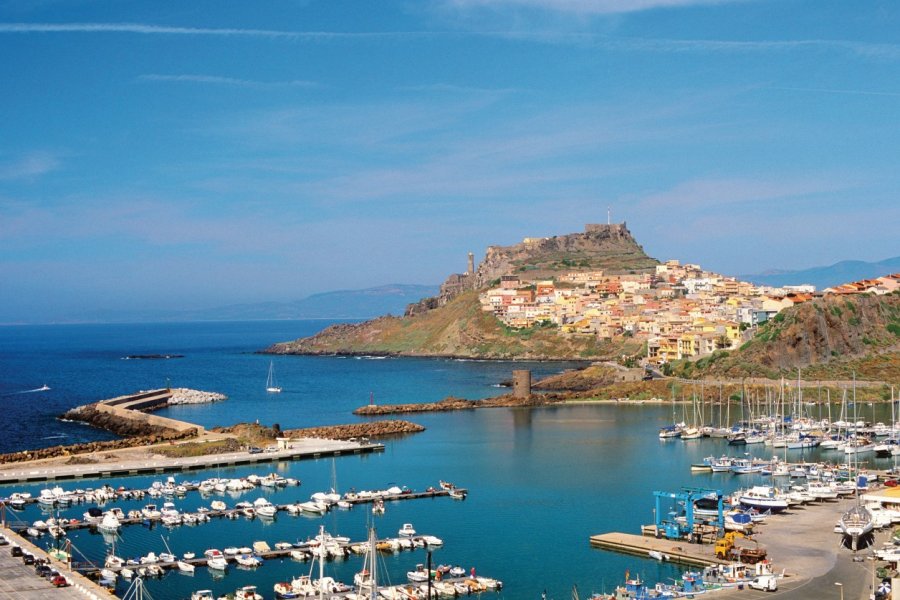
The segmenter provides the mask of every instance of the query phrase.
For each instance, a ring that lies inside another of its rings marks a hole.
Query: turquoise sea
[[[576,584],[584,597],[595,591],[611,591],[629,569],[652,582],[679,576],[678,567],[589,548],[589,535],[610,531],[639,532],[640,525],[653,522],[653,491],[702,486],[730,491],[755,480],[722,474],[691,474],[689,464],[710,455],[772,452],[761,445],[737,450],[716,439],[660,442],[656,430],[672,420],[671,406],[583,404],[539,409],[493,409],[410,416],[428,429],[423,433],[387,441],[384,453],[190,473],[190,481],[273,471],[302,480],[302,486],[244,493],[239,499],[251,501],[266,493],[275,504],[299,501],[331,487],[334,474],[339,491],[382,488],[397,484],[421,491],[442,479],[470,489],[466,502],[442,498],[391,503],[374,524],[380,537],[395,536],[402,523],[412,523],[418,532],[438,536],[446,543],[432,555],[435,563],[457,564],[505,582],[500,598],[566,598]],[[169,408],[164,414],[209,426],[254,420],[287,428],[353,422],[352,409],[367,402],[372,393],[377,403],[434,401],[452,395],[475,399],[495,395],[513,368],[532,368],[537,377],[573,366],[559,363],[520,363],[421,359],[267,356],[254,353],[269,344],[314,333],[326,322],[280,322],[0,327],[0,396],[5,418],[0,421],[0,451],[110,437],[102,431],[55,420],[55,416],[71,406],[168,384],[226,393],[230,399],[218,404]],[[115,542],[117,554],[128,557],[166,550],[162,538],[177,553],[252,544],[256,540],[294,542],[315,535],[321,523],[329,533],[364,540],[372,512],[361,506],[315,518],[279,514],[274,522],[240,519],[173,528],[125,526]],[[154,598],[187,598],[196,589],[210,588],[220,595],[252,582],[270,599],[273,584],[309,572],[310,564],[271,560],[253,572],[230,568],[226,576],[215,579],[202,567],[192,577],[172,573],[146,584]],[[426,560],[423,550],[383,557],[385,571],[391,583],[405,582],[405,573]],[[76,550],[85,557],[100,562],[113,541],[83,529],[70,535]],[[327,574],[348,582],[362,564],[359,556],[327,564]],[[264,384],[270,359],[284,392],[276,397],[265,393]],[[195,492],[175,503],[187,511],[211,502]],[[184,354],[184,358],[164,360],[122,360],[129,354]],[[154,477],[111,479],[114,486],[149,487]],[[15,516],[27,522],[48,517],[34,504]],[[0,496],[26,489],[36,494],[44,485],[0,487]],[[64,489],[97,487],[101,481],[63,482]],[[59,513],[79,518],[89,507],[80,504]],[[155,500],[118,502],[125,512]],[[239,498],[225,495],[222,499],[232,506]],[[28,392],[47,384],[50,392]]]

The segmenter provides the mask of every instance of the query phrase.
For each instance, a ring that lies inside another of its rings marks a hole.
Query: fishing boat
[[[266,385],[266,391],[269,393],[278,393],[282,392],[282,388],[277,385],[275,378],[274,365],[273,361],[270,361]]]
[[[276,598],[281,599],[292,599],[300,597],[299,593],[293,589],[291,582],[279,582],[273,585]]]

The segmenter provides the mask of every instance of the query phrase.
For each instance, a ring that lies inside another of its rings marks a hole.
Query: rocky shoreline
[[[453,397],[449,397],[435,403],[420,403],[389,405],[368,405],[355,409],[352,414],[362,416],[373,416],[421,412],[443,412],[461,410],[472,410],[482,408],[517,407],[535,407],[548,406],[564,402],[573,398],[572,394],[534,394],[526,398],[518,398],[511,395],[505,395],[479,400],[469,400]]]
[[[116,440],[91,442],[69,445],[53,446],[41,449],[27,450],[4,454],[0,454],[0,464],[6,464],[64,457],[70,457],[70,463],[96,462],[100,459],[90,458],[86,456],[96,452],[101,452],[148,446],[165,442],[170,442],[190,436],[179,434],[175,431],[173,436],[159,436],[155,435],[132,437]]]

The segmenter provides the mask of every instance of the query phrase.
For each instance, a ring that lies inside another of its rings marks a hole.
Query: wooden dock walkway
[[[683,540],[673,540],[616,532],[590,536],[590,543],[592,547],[628,554],[646,557],[652,552],[658,552],[666,557],[666,561],[701,567],[729,563],[715,557],[713,547],[709,545],[693,544]]]

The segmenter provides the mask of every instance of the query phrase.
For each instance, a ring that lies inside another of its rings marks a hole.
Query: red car
[[[896,487],[898,484],[897,480],[891,479],[884,482],[884,485],[888,487]]]
[[[59,587],[65,587],[69,585],[69,583],[67,579],[61,575],[58,575],[52,579],[51,582],[54,586]]]

